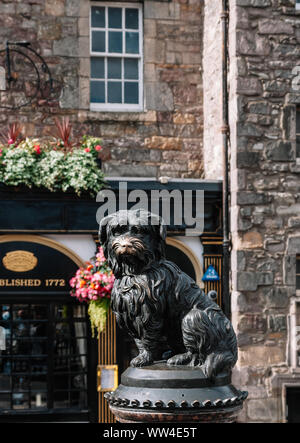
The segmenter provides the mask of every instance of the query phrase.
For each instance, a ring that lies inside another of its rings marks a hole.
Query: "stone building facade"
[[[238,337],[239,359],[234,372],[234,382],[242,389],[249,390],[249,396],[239,420],[245,422],[281,422],[286,420],[287,390],[300,385],[300,367],[296,357],[297,339],[296,335],[297,317],[296,259],[300,251],[300,165],[296,153],[296,110],[300,103],[300,85],[297,76],[300,72],[300,18],[294,0],[229,0],[229,79],[230,174],[231,262],[231,300],[232,320]],[[90,5],[104,3],[85,0],[35,0],[13,1],[5,0],[0,5],[0,35],[2,40],[28,40],[44,57],[54,77],[62,86],[58,96],[47,102],[15,111],[0,113],[1,130],[17,119],[22,123],[28,136],[47,135],[53,124],[53,116],[70,116],[75,138],[87,133],[102,137],[106,155],[103,167],[107,176],[124,177],[169,177],[213,180],[222,179],[221,98],[222,67],[221,0],[144,0],[143,5],[143,91],[143,112],[103,112],[90,110]]]
[[[299,300],[296,296],[296,257],[299,252],[299,238],[300,234],[299,211],[300,170],[296,154],[296,113],[300,100],[300,87],[298,77],[300,58],[300,14],[295,8],[295,1],[275,0],[231,0],[229,4],[230,12],[229,47],[230,69],[230,101],[229,105],[231,157],[230,163],[231,193],[232,277],[232,318],[238,335],[239,349],[239,361],[236,372],[238,383],[247,387],[250,395],[241,420],[255,422],[285,422],[288,413],[287,395],[300,384],[299,359],[296,363],[296,335],[294,306]]]
[[[7,39],[14,41],[27,40],[41,53],[51,70],[54,80],[63,85],[58,96],[44,105],[37,106],[33,115],[32,108],[25,108],[1,115],[1,129],[5,129],[8,123],[17,120],[24,124],[26,135],[48,134],[54,124],[53,116],[69,116],[75,137],[87,133],[102,137],[104,146],[109,152],[103,166],[107,175],[114,176],[157,177],[162,176],[189,178],[200,178],[204,176],[202,157],[202,137],[203,129],[201,56],[202,50],[203,16],[202,2],[194,1],[142,1],[143,7],[143,40],[144,44],[143,63],[144,100],[143,112],[90,112],[90,6],[100,4],[86,0],[28,0],[20,2],[13,0],[0,3],[1,26],[0,37],[3,42]],[[120,1],[120,5],[135,3]]]

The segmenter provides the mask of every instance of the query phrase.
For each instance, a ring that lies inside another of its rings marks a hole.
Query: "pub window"
[[[142,101],[142,66],[143,62],[142,55],[142,10],[140,4],[131,3],[127,4],[121,3],[102,3],[92,3],[90,14],[90,98],[90,104],[91,110],[99,111],[139,111],[143,110]]]

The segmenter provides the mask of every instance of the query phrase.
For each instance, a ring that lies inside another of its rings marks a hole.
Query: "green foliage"
[[[80,196],[84,191],[94,195],[103,187],[104,179],[104,175],[97,163],[98,149],[101,141],[92,137],[84,136],[81,146],[68,151],[63,151],[49,143],[43,143],[36,139],[25,138],[17,147],[4,145],[0,146],[0,181],[6,185],[11,186],[25,185],[29,187],[33,187],[44,188],[52,192],[63,191],[72,191]]]
[[[110,305],[110,300],[105,298],[102,299],[92,300],[89,303],[88,312],[90,319],[92,331],[92,336],[95,337],[95,328],[97,331],[97,338],[99,338],[100,334],[105,328],[106,323],[107,315]]]

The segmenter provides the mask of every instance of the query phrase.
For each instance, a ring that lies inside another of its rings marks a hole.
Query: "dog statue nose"
[[[131,244],[128,240],[122,240],[124,241],[120,241],[119,249],[121,254],[127,253],[131,253],[133,248]]]

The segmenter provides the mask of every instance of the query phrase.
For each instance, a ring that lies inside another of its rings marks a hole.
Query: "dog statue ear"
[[[159,260],[165,257],[165,241],[167,232],[165,223],[161,217],[157,215],[152,213],[151,216],[151,220],[152,228],[154,229],[158,242],[157,240],[156,247],[156,259]]]
[[[99,238],[100,244],[104,249],[105,252],[106,248],[106,246],[105,248],[107,242],[108,230],[107,228],[112,218],[112,216],[110,215],[108,215],[101,220],[99,227]]]

